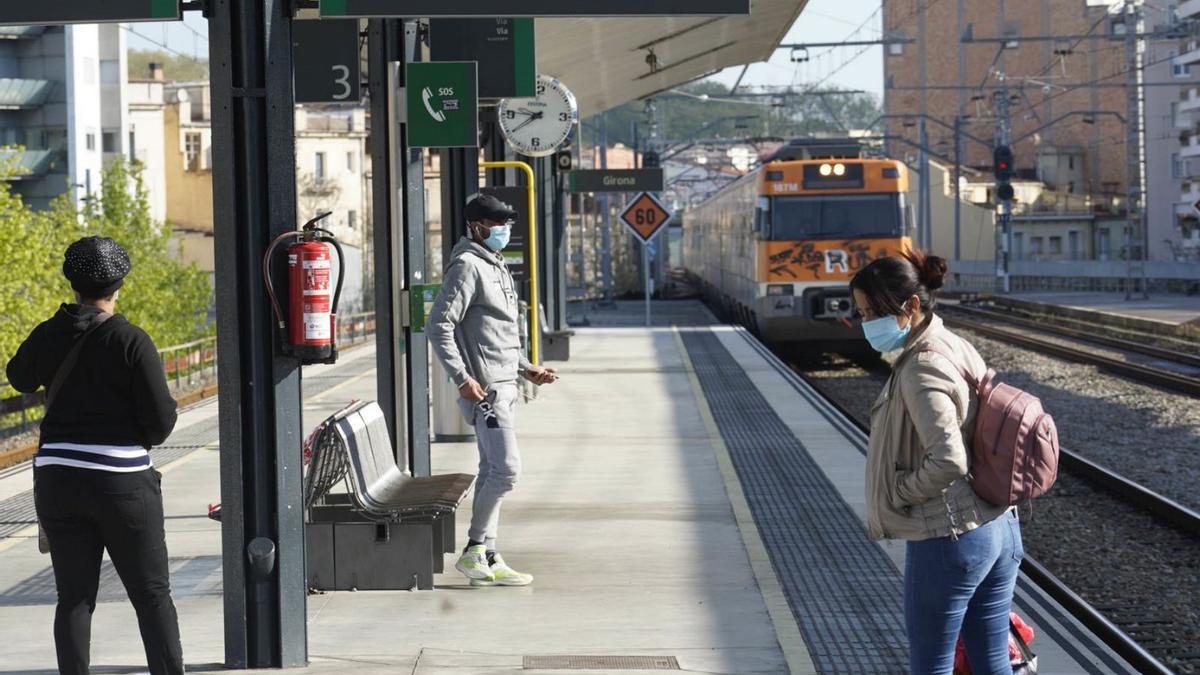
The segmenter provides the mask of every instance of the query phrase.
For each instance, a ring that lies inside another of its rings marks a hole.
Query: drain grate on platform
[[[682,670],[675,656],[622,656],[600,655],[526,655],[523,659],[523,669],[528,670],[570,669],[581,670]]]

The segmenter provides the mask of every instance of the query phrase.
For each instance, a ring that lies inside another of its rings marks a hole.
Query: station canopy
[[[806,4],[808,0],[753,0],[750,16],[719,17],[536,19],[536,32],[538,68],[541,73],[559,78],[576,94],[582,116],[595,114],[672,88],[727,68],[768,60]]]

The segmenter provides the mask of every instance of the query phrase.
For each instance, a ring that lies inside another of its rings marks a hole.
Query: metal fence
[[[159,349],[159,357],[171,393],[176,396],[202,390],[218,381],[218,354],[216,337],[207,337],[195,341]],[[16,436],[30,431],[42,419],[45,390],[30,394],[21,394],[0,400],[0,439]],[[338,346],[342,349],[366,342],[375,332],[375,313],[361,313],[338,317]],[[0,381],[0,392],[9,388],[9,383]]]

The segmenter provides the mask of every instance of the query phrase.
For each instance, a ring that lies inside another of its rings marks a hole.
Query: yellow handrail
[[[532,167],[527,163],[516,161],[499,161],[493,162],[486,161],[478,163],[481,169],[500,169],[511,168],[523,171],[526,177],[528,197],[529,225],[528,263],[530,271],[531,287],[530,291],[531,321],[531,362],[535,365],[540,365],[540,340],[539,319],[540,315],[537,238],[537,221],[535,187],[535,177]]]

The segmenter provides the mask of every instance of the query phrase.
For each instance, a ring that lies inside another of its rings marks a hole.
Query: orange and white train
[[[771,160],[683,215],[683,263],[690,277],[701,286],[707,299],[731,319],[750,328],[768,343],[856,351],[864,344],[852,321],[854,309],[847,283],[854,273],[876,258],[899,253],[912,245],[912,218],[905,199],[908,188],[907,168],[900,161],[855,157]]]

